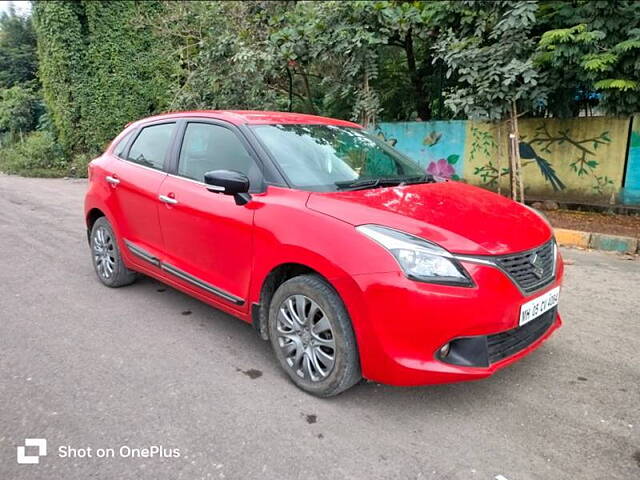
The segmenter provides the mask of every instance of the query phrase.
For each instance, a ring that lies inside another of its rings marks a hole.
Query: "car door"
[[[113,156],[107,167],[105,181],[110,184],[111,192],[106,202],[114,218],[121,239],[134,260],[146,266],[151,262],[157,265],[163,249],[163,245],[158,212],[160,204],[158,197],[160,186],[167,176],[165,166],[176,129],[176,122],[166,122],[144,126],[132,133],[124,148],[117,147],[114,151]]]
[[[233,197],[208,191],[203,182],[205,172],[222,169],[239,171],[249,176],[253,191],[261,189],[262,179],[261,170],[247,143],[233,126],[218,122],[201,120],[185,122],[182,128],[180,148],[176,156],[177,163],[161,187],[160,194],[165,200],[159,211],[159,215],[165,250],[165,261],[162,268],[194,287],[209,294],[215,299],[245,311],[251,272],[254,209],[251,202],[243,206],[236,205]]]

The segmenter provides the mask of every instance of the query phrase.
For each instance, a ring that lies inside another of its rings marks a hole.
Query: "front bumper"
[[[548,327],[531,340],[523,343],[500,358],[495,355],[483,365],[456,365],[440,359],[438,352],[442,346],[455,339],[474,337],[486,338],[518,328],[519,311],[522,304],[560,285],[563,274],[562,261],[559,257],[555,281],[533,294],[525,296],[503,272],[491,266],[462,262],[474,280],[475,286],[466,288],[416,282],[408,279],[400,272],[357,275],[352,278],[356,281],[335,285],[341,292],[352,318],[358,343],[363,376],[370,380],[393,385],[415,385],[445,383],[484,378],[535,350],[562,324],[561,319],[554,308]]]

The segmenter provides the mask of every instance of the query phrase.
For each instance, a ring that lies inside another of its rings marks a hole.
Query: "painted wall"
[[[627,161],[627,166],[624,187],[622,193],[622,199],[623,203],[628,204],[640,205],[640,116],[636,115],[633,119],[632,128],[629,140],[629,145]]]
[[[529,196],[591,202],[608,203],[613,195],[616,202],[621,188],[625,165],[629,124],[629,118],[594,117],[571,119],[524,119],[519,122],[520,136],[520,155],[522,160],[525,194]],[[494,125],[469,122],[465,152],[467,160],[463,177],[472,183],[495,189],[499,178],[502,188],[509,189],[507,140],[508,132],[504,124],[500,133]],[[498,143],[501,139],[505,147],[498,151]],[[501,174],[498,178],[498,168]]]
[[[630,118],[593,117],[569,119],[524,119],[519,122],[521,141],[520,145],[525,193],[531,197],[552,198],[564,200],[604,203],[620,200],[626,160]],[[442,177],[461,180],[495,190],[499,182],[503,193],[509,190],[508,150],[508,133],[506,123],[499,128],[496,124],[468,121],[380,123],[375,130],[379,136],[424,166],[427,171]],[[636,167],[630,175],[627,171],[627,185],[630,190],[640,189],[640,153],[633,153]],[[640,120],[635,128],[640,129]],[[639,130],[635,142],[640,136]]]
[[[430,173],[436,176],[457,180],[461,179],[464,166],[464,151],[466,132],[466,121],[435,121],[433,122],[415,122],[381,123],[376,127],[376,132],[382,139],[419,163]]]

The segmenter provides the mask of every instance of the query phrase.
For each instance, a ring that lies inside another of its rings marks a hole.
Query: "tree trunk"
[[[516,102],[512,101],[510,112],[511,113],[510,126],[510,156],[511,178],[511,193],[512,199],[521,203],[524,203],[524,185],[522,173],[522,165],[519,150],[519,135],[517,109]]]
[[[497,122],[497,161],[496,159],[497,166],[497,192],[500,196],[501,192],[501,180],[502,158],[503,153],[502,134],[502,122]]]
[[[517,192],[516,167],[514,149],[514,140],[515,136],[513,132],[513,123],[512,118],[509,121],[509,155],[510,187],[510,191],[512,200],[517,200]]]
[[[411,81],[415,91],[415,96],[416,108],[419,118],[424,121],[430,120],[432,116],[430,105],[425,93],[424,82],[422,77],[417,69],[414,49],[411,29],[409,29],[404,42],[408,68]]]
[[[292,113],[293,103],[293,77],[289,68],[288,66],[286,69],[288,76],[288,111]]]
[[[307,97],[307,101],[310,111],[309,113],[313,114],[317,113],[315,106],[313,102],[313,98],[308,78],[308,76],[302,66],[299,70],[302,77],[306,96]]]
[[[368,129],[371,124],[375,123],[375,119],[370,117],[366,109],[363,109],[362,112],[361,123],[365,129]],[[365,93],[367,98],[369,98],[369,92],[370,88],[369,83],[369,76],[366,68],[363,74],[363,89]]]

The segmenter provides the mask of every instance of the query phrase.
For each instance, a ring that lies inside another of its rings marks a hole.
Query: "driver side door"
[[[242,206],[236,205],[233,196],[208,192],[203,181],[205,172],[219,169],[236,170],[248,176],[255,192],[262,182],[261,170],[250,152],[249,146],[234,128],[221,123],[200,120],[184,122],[178,141],[177,163],[160,188],[160,201],[159,217],[164,245],[165,261],[162,268],[169,274],[186,283],[191,288],[208,295],[214,300],[242,311],[246,311],[252,260],[252,248],[254,212],[252,202]]]

